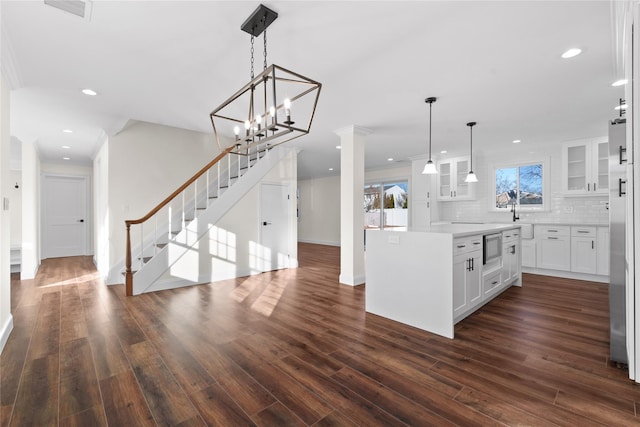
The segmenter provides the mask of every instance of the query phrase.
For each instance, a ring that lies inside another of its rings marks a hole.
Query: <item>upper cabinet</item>
[[[475,188],[474,184],[465,183],[465,179],[469,171],[469,156],[438,161],[437,167],[438,171],[437,178],[437,199],[446,201],[463,200],[472,200],[475,196]]]
[[[562,148],[562,172],[563,192],[568,195],[606,195],[608,192],[608,143],[602,140],[590,141],[583,140],[578,142],[565,143]]]

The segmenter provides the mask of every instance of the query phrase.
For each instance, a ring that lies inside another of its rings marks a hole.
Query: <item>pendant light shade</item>
[[[431,125],[432,121],[431,117],[432,111],[432,104],[438,99],[435,97],[429,97],[425,99],[425,102],[429,104],[429,158],[421,174],[437,174],[437,170],[435,165],[432,160],[431,155]]]
[[[473,160],[472,129],[477,123],[475,122],[470,122],[466,124],[468,125],[470,129],[470,169],[468,174],[466,178],[465,177],[465,182],[468,183],[478,182],[478,181],[477,177],[473,171]]]

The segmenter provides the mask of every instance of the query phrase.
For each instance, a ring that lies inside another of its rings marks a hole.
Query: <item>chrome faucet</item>
[[[513,202],[512,205],[511,211],[513,215],[513,222],[520,219],[519,216],[516,215],[515,202]]]

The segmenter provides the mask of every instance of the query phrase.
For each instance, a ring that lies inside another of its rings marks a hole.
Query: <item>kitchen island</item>
[[[520,259],[520,226],[513,224],[442,224],[431,226],[429,230],[419,229],[368,230],[366,253],[366,311],[449,338],[454,338],[454,324],[475,311],[512,285],[521,286]],[[483,236],[501,234],[501,257],[483,265]]]

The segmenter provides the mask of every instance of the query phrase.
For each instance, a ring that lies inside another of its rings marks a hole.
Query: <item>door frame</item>
[[[92,237],[92,218],[91,176],[83,174],[66,174],[45,172],[41,174],[40,187],[41,188],[40,195],[40,249],[41,247],[40,259],[46,259],[48,247],[45,246],[47,233],[46,227],[47,221],[47,216],[44,189],[48,178],[67,178],[80,180],[84,183],[85,201],[85,210],[86,216],[85,223],[85,236],[83,244],[83,256],[92,255],[91,245]]]
[[[287,246],[286,250],[288,255],[286,264],[284,268],[292,268],[292,237],[291,226],[292,216],[291,199],[292,191],[290,183],[279,181],[263,181],[260,183],[258,212],[259,214],[259,222],[262,221],[263,211],[263,186],[270,185],[284,187],[289,197],[287,205],[286,218],[285,217],[287,232]],[[259,242],[262,246],[264,242],[263,228],[259,223]]]

